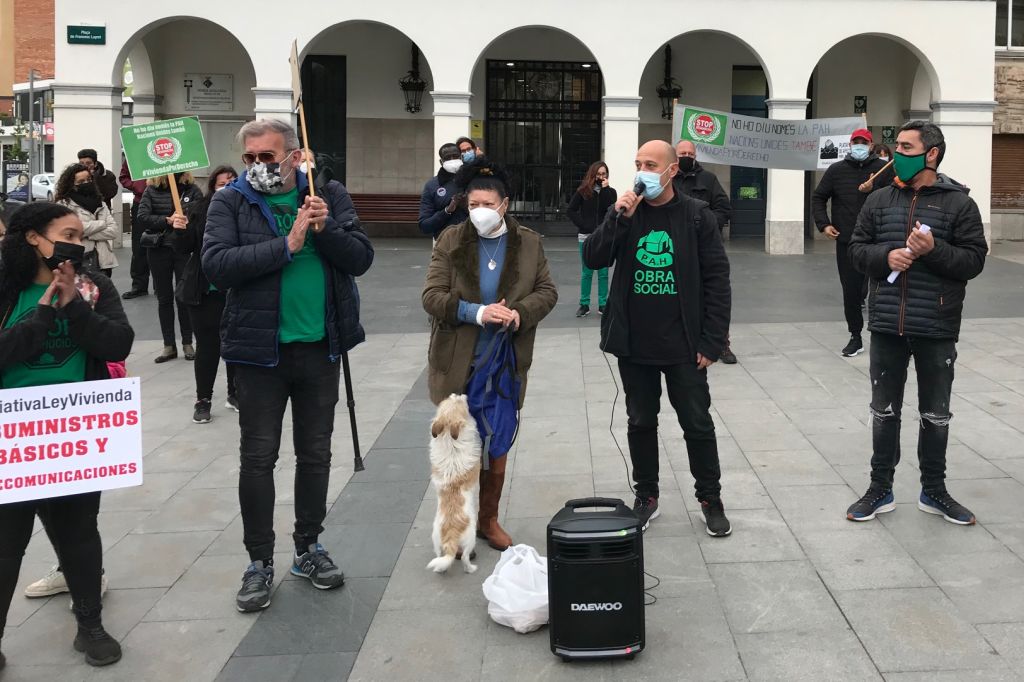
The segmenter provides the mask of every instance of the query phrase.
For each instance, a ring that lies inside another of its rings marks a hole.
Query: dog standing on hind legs
[[[470,414],[466,395],[452,394],[439,405],[431,427],[430,457],[432,482],[438,497],[438,504],[433,525],[432,537],[436,558],[428,563],[427,568],[438,573],[446,572],[457,558],[461,558],[464,570],[471,574],[478,569],[471,561],[476,539],[477,512],[481,463],[481,444],[475,421]]]

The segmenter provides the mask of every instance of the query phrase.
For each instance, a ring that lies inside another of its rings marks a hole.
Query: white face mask
[[[498,229],[503,223],[503,218],[496,210],[485,207],[478,207],[470,210],[470,218],[479,235],[484,238],[497,236]]]
[[[453,174],[457,172],[461,167],[463,165],[463,161],[460,159],[452,159],[442,162],[442,168],[449,173]]]

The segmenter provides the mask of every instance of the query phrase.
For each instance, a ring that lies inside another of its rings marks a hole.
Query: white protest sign
[[[0,504],[62,496],[139,485],[143,482],[142,457],[140,380],[136,377],[121,379],[60,384],[0,391]]]

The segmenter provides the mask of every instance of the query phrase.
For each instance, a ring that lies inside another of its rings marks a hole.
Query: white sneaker
[[[54,566],[43,578],[27,586],[25,592],[25,596],[29,598],[39,598],[52,596],[70,591],[69,590],[65,577],[59,566]],[[101,576],[101,598],[108,589],[108,579],[104,572]]]
[[[69,591],[64,574],[59,570],[59,566],[53,566],[47,574],[37,581],[32,583],[25,588],[25,596],[29,598],[39,598],[52,596]]]

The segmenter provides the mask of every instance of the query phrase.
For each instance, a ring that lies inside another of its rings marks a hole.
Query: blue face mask
[[[473,161],[476,157],[476,154],[474,150],[470,149],[463,152],[461,157],[464,163],[468,163]]]
[[[660,174],[648,171],[639,171],[635,177],[635,183],[643,182],[644,186],[644,190],[643,194],[644,198],[650,201],[656,199],[663,192],[664,187],[661,183],[661,177],[669,171],[667,169]]]
[[[854,160],[861,161],[867,159],[870,153],[870,149],[869,145],[863,144],[853,144],[850,153]]]

